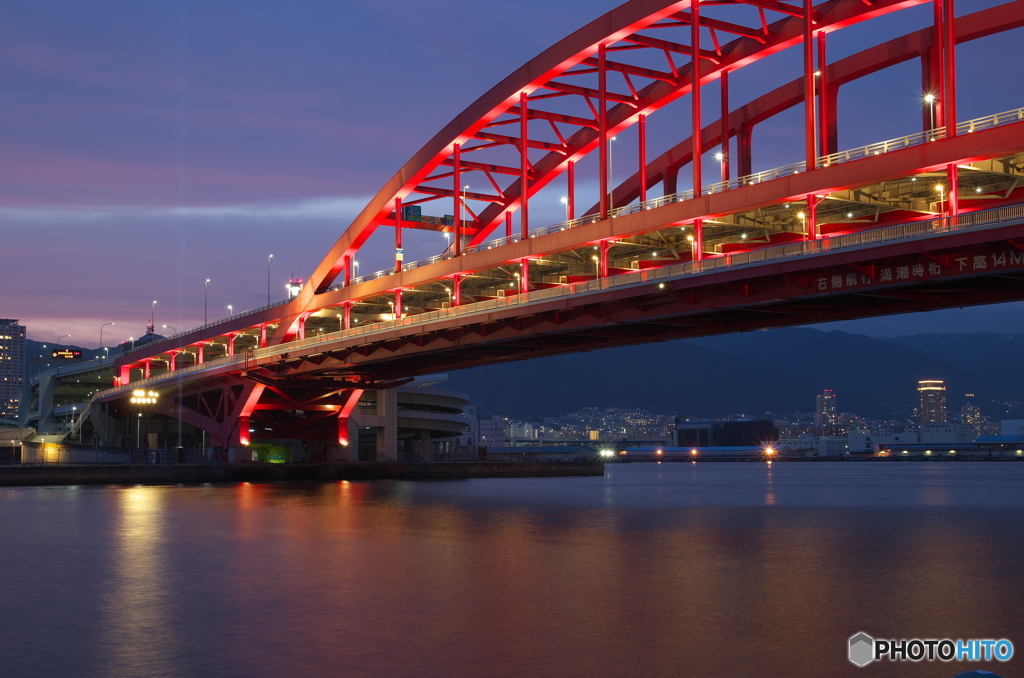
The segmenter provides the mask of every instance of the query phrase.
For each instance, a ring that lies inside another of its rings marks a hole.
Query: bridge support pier
[[[377,403],[376,412],[379,418],[379,424],[376,435],[376,461],[393,461],[397,460],[398,439],[397,434],[398,393],[396,389],[377,390]]]
[[[420,433],[421,434],[420,459],[421,462],[426,462],[433,461],[432,446],[432,440],[430,430],[422,429]]]

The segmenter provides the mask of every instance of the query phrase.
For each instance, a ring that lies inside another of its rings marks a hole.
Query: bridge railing
[[[955,217],[941,217],[800,243],[794,243],[630,273],[479,302],[364,325],[252,351],[245,355],[225,356],[101,392],[98,397],[129,391],[171,376],[177,377],[222,366],[230,366],[250,359],[257,360],[282,356],[303,348],[363,337],[400,328],[425,324],[498,309],[535,303],[554,299],[711,273],[719,270],[755,266],[771,261],[831,253],[837,251],[873,246],[879,243],[920,238],[949,232],[985,228],[1002,223],[1024,219],[1024,205],[1015,205],[959,215]]]

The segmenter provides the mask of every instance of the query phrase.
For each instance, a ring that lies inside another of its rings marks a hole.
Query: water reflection
[[[102,673],[113,676],[179,676],[181,667],[175,661],[177,634],[173,617],[175,602],[173,593],[166,585],[168,559],[164,539],[165,522],[168,518],[163,501],[170,489],[151,487],[135,487],[111,491],[117,492],[110,569],[102,605],[103,614],[102,639],[106,667]]]
[[[1017,517],[1024,493],[1024,465],[940,470],[934,478],[917,469],[808,464],[666,464],[625,464],[601,478],[414,483],[386,482],[227,485],[222,487],[97,489],[59,495],[76,504],[78,537],[101,543],[112,533],[99,622],[67,633],[62,642],[99,647],[94,664],[67,660],[53,675],[94,676],[524,676],[849,676],[845,640],[860,629],[881,636],[1021,637],[1024,592],[1019,585],[1019,563],[1024,554],[1024,525]],[[871,666],[875,677],[951,675],[964,667],[900,664]],[[44,582],[69,598],[97,581],[70,568]],[[54,521],[25,507],[44,500],[25,492],[14,504],[36,530]],[[12,586],[5,594],[15,610],[39,594]],[[27,655],[3,675],[33,675],[33,659]],[[926,502],[923,487],[943,487],[945,507]]]

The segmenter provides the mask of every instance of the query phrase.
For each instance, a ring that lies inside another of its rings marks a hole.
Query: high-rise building
[[[0,319],[0,419],[17,420],[21,396],[23,391],[26,360],[26,328],[18,324],[17,319]]]
[[[943,380],[920,380],[918,384],[918,408],[917,412],[919,424],[945,423],[947,419],[946,406],[946,388]]]
[[[814,424],[818,431],[819,435],[835,435],[838,421],[837,408],[837,399],[835,393],[830,389],[825,389],[822,394],[816,396],[816,411],[814,419]]]
[[[981,435],[982,417],[980,407],[973,405],[970,401],[962,407],[960,415],[960,423],[971,426],[973,432],[975,437]],[[974,397],[974,394],[964,394],[969,398]]]

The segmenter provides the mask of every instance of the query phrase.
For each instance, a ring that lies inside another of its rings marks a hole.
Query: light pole
[[[270,254],[268,257],[268,268],[267,291],[267,305],[270,306],[271,292],[271,261],[274,255]]]
[[[105,323],[101,325],[100,330],[100,347],[105,349],[103,342],[103,330],[106,326],[116,324],[113,322],[108,322],[110,323]]]
[[[227,308],[229,312],[229,316],[230,318],[233,314],[233,306],[231,305],[227,305]]]
[[[945,196],[945,188],[943,184],[937,184],[934,189],[939,192],[939,209],[942,216],[945,216],[946,211],[944,206]]]
[[[171,330],[173,334],[177,334],[177,330],[173,327],[163,323],[162,328]]]
[[[565,208],[565,221],[568,222],[569,220],[569,201],[567,196],[563,196],[559,199]]]
[[[355,275],[358,279],[359,273],[359,263],[357,260],[353,260],[353,263],[355,271]]]
[[[155,307],[157,303],[156,299],[152,302],[151,309],[151,324],[150,322],[151,327],[155,327]]]
[[[932,140],[932,131],[935,127],[934,111],[935,95],[931,93],[929,93],[924,96],[924,101],[929,105],[929,140]]]
[[[600,258],[595,255],[591,257],[595,265],[595,280],[600,279]]]
[[[207,278],[204,284],[204,326],[208,321],[208,315],[207,311],[208,307],[208,285],[211,279]]]
[[[58,339],[57,345],[59,346],[62,339],[65,338],[69,338],[72,336],[69,334],[65,335],[61,335]]]
[[[715,152],[714,158],[720,163],[721,178],[721,182],[724,184],[727,180],[725,169],[726,166],[724,161],[725,155],[723,151]]]

